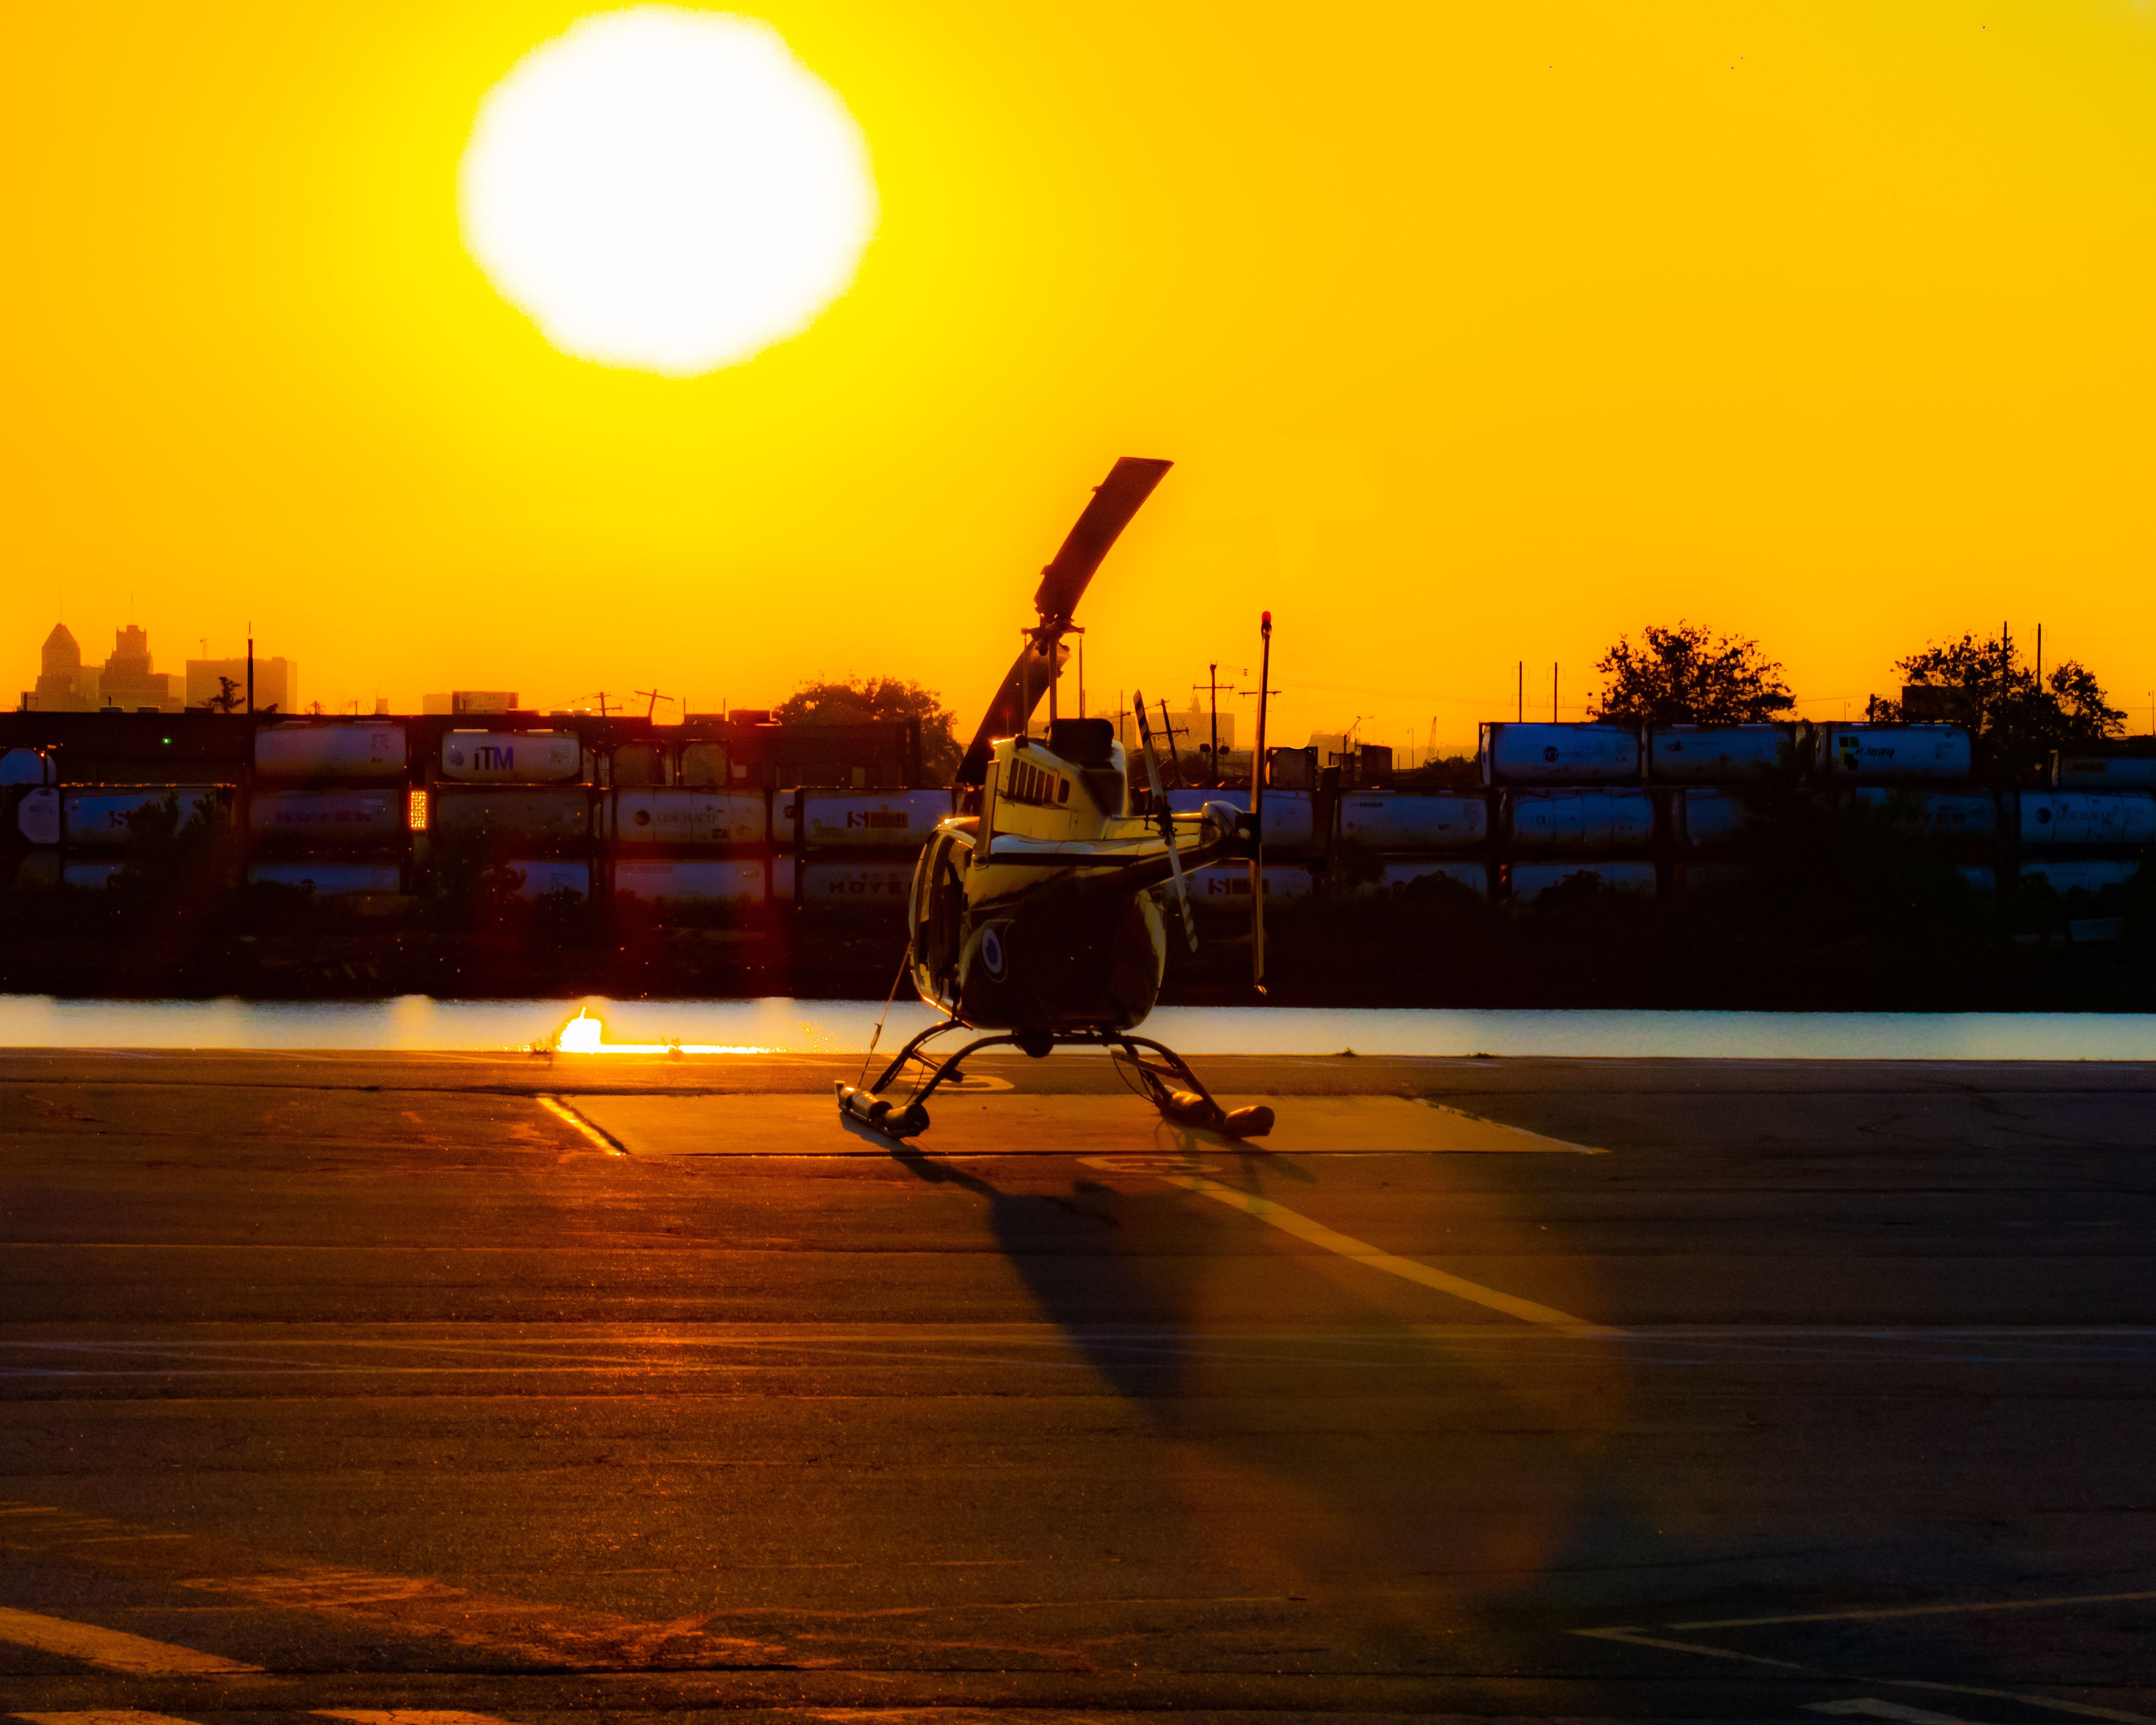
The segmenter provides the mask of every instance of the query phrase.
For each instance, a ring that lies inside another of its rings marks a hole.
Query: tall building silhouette
[[[105,661],[99,680],[97,705],[130,710],[142,708],[178,711],[182,702],[172,687],[172,676],[154,671],[146,631],[132,624],[116,631],[114,650]]]
[[[28,703],[36,711],[86,711],[97,705],[91,688],[87,688],[80,646],[63,623],[56,625],[42,646],[40,671]],[[95,672],[90,672],[88,678],[94,688]]]

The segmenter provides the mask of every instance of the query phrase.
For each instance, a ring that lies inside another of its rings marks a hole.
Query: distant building
[[[192,710],[210,706],[221,693],[220,678],[231,680],[238,698],[234,711],[246,711],[247,661],[244,656],[237,659],[203,659],[185,660],[185,705]],[[259,712],[275,706],[281,715],[300,711],[296,660],[257,656],[254,661],[254,707]]]
[[[146,630],[132,624],[116,631],[114,652],[107,658],[99,680],[98,706],[130,711],[139,710],[178,711],[184,704],[171,675],[155,672]]]
[[[517,694],[514,691],[459,691],[444,694],[429,694],[424,696],[422,711],[427,715],[456,716],[508,713],[517,710]]]
[[[64,624],[57,624],[42,646],[40,674],[23,704],[31,710],[46,711],[87,711],[95,707],[96,671],[84,669],[80,647]]]

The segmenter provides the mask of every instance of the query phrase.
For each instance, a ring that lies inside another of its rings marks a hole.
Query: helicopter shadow
[[[1561,1378],[1521,1375],[1522,1356],[1432,1340],[1428,1327],[1452,1319],[1442,1298],[1332,1253],[1273,1250],[1274,1231],[1241,1209],[1168,1181],[1186,1173],[1302,1209],[1317,1178],[1293,1156],[1160,1122],[1150,1140],[1070,1173],[1045,1158],[1017,1165],[1059,1168],[1055,1191],[1004,1161],[990,1175],[911,1146],[879,1145],[916,1180],[974,1195],[997,1246],[1039,1310],[1107,1387],[1147,1420],[1163,1445],[1158,1455],[1198,1539],[1217,1561],[1296,1593],[1319,1583],[1372,1632],[1408,1633],[1428,1610],[1472,1609],[1488,1584],[1458,1581],[1460,1569],[1511,1573],[1502,1591],[1604,1518],[1625,1495],[1597,1487],[1592,1443],[1549,1438],[1523,1491],[1481,1430],[1597,1427],[1620,1395],[1604,1361],[1575,1361]]]

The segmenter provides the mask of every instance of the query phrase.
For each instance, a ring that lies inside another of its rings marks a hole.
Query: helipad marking
[[[393,1709],[390,1710],[315,1710],[313,1717],[352,1722],[352,1725],[506,1725],[495,1717],[456,1710]]]
[[[1293,1236],[1370,1267],[1523,1321],[1575,1336],[1616,1337],[1624,1335],[1622,1329],[1594,1323],[1553,1308],[1478,1284],[1346,1235],[1273,1201],[1199,1174],[1161,1168],[1146,1170],[1151,1176],[1226,1204]],[[1086,1158],[1082,1163],[1111,1165],[1124,1158]]]
[[[131,1708],[85,1711],[33,1712],[17,1712],[9,1716],[15,1719],[31,1722],[31,1725],[193,1725],[193,1722]]]
[[[77,1659],[110,1670],[136,1676],[205,1676],[260,1672],[261,1667],[104,1628],[0,1607],[0,1640]]]

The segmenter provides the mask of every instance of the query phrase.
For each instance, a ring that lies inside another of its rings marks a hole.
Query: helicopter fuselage
[[[1123,747],[1101,735],[1060,755],[1035,738],[997,739],[981,791],[980,814],[946,819],[931,837],[916,866],[908,910],[913,934],[912,981],[921,999],[972,1025],[996,1029],[1132,1029],[1152,1010],[1164,973],[1168,942],[1163,902],[1178,866],[1185,870],[1216,860],[1236,842],[1239,812],[1221,803],[1173,818],[1174,860],[1158,814],[1131,814]]]

